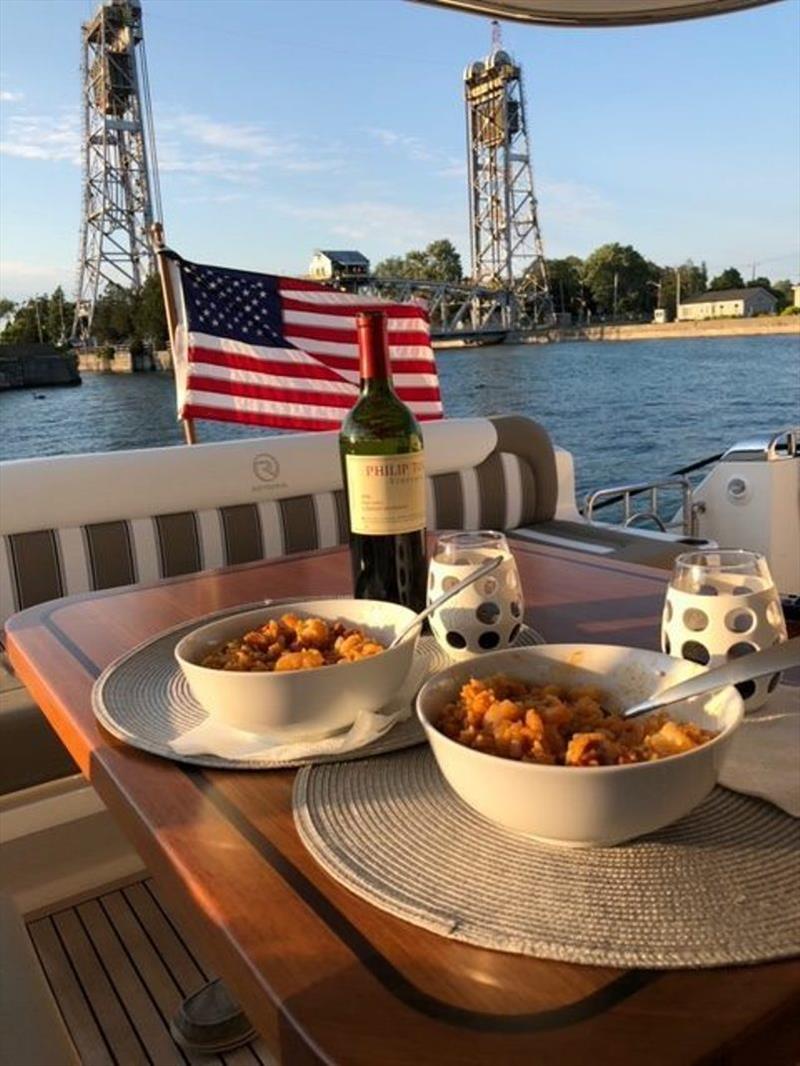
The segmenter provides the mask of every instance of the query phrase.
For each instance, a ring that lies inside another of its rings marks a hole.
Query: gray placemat
[[[296,761],[254,760],[231,760],[212,755],[177,755],[168,744],[177,737],[206,721],[207,713],[194,698],[174,657],[174,647],[183,636],[209,621],[265,605],[262,601],[213,613],[169,629],[139,645],[110,664],[95,682],[92,693],[92,707],[97,720],[117,738],[144,751],[179,762],[213,768],[262,770],[303,766],[319,762],[338,762],[394,751],[424,741],[424,734],[413,712],[381,737],[360,749],[335,755],[310,756]],[[429,676],[451,664],[450,658],[432,636],[422,636],[418,643],[409,687],[418,689]],[[542,638],[534,629],[524,626],[515,644],[522,646],[542,643]]]
[[[446,784],[428,747],[419,748],[345,766],[320,766],[302,770],[296,778],[293,801],[296,827],[311,855],[336,881],[379,908],[439,934],[482,947],[576,963],[651,968],[702,967],[761,962],[800,953],[800,823],[768,804],[718,787],[702,805],[674,825],[630,844],[598,849],[565,849],[544,845],[493,825],[464,804]]]

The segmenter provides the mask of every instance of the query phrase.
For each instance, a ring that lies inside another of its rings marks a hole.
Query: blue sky
[[[461,74],[465,64],[487,52],[491,33],[486,20],[397,0],[143,0],[167,239],[188,258],[274,272],[304,273],[315,247],[357,247],[376,260],[446,235],[467,257],[468,243]],[[619,239],[659,263],[706,259],[712,273],[730,264],[775,278],[800,275],[800,0],[783,0],[751,12],[657,27],[609,30],[561,30],[505,24],[504,43],[524,67],[541,222],[547,256],[585,255],[600,243]],[[62,283],[71,292],[80,218],[79,121],[79,23],[94,10],[89,0],[5,0],[0,4],[1,292],[15,298]]]

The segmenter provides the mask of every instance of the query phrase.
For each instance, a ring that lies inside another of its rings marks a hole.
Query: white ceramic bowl
[[[195,698],[214,719],[236,728],[289,740],[323,735],[350,725],[360,710],[375,711],[387,703],[404,682],[410,670],[419,630],[415,631],[397,647],[358,662],[290,672],[241,672],[213,669],[199,665],[204,656],[222,644],[288,612],[333,622],[341,619],[348,627],[358,628],[388,645],[415,614],[404,606],[379,601],[347,599],[324,599],[266,606],[216,620],[198,628],[180,640],[174,654]]]
[[[448,738],[431,724],[467,680],[500,673],[527,681],[567,685],[595,684],[610,697],[610,710],[629,705],[704,670],[696,664],[654,652],[606,645],[564,644],[498,651],[439,672],[422,687],[417,700],[417,712],[441,772],[458,795],[475,810],[496,823],[552,844],[577,847],[613,845],[653,831],[686,815],[710,793],[717,780],[721,758],[743,716],[743,700],[730,685],[717,694],[675,704],[669,709],[671,716],[720,732],[715,738],[691,752],[651,762],[621,766],[578,768],[518,762],[475,751]]]

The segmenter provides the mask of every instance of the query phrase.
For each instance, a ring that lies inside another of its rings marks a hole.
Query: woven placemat
[[[335,880],[382,910],[437,933],[478,946],[575,963],[650,968],[706,967],[767,961],[800,953],[800,823],[769,804],[719,788],[686,818],[646,838],[613,848],[565,849],[541,844],[493,825],[464,804],[445,782],[428,747],[419,748],[346,766],[321,766],[301,771],[296,778],[293,802],[296,827],[308,851]]]
[[[95,682],[92,693],[92,705],[95,716],[112,735],[134,747],[174,761],[213,768],[262,770],[304,766],[321,762],[336,762],[385,753],[422,743],[424,733],[413,712],[381,737],[359,749],[334,755],[315,755],[294,761],[261,759],[235,760],[209,754],[177,755],[169,745],[177,737],[201,724],[209,716],[192,694],[174,657],[175,646],[183,636],[207,622],[264,605],[263,601],[224,610],[178,625],[144,642],[110,664]],[[418,642],[412,672],[404,689],[414,694],[428,677],[451,664],[450,658],[432,636],[422,636]],[[515,642],[519,646],[542,643],[541,635],[526,625]]]

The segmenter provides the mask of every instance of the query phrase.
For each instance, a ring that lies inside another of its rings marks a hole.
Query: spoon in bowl
[[[726,686],[750,680],[800,665],[800,636],[766,649],[754,652],[718,667],[704,672],[663,690],[648,699],[620,712],[622,718],[634,718],[688,698],[708,693]]]
[[[494,571],[504,560],[505,556],[499,555],[484,563],[474,571],[440,595],[423,610],[417,614],[407,626],[402,629],[389,646],[393,648],[403,641],[409,633],[422,624],[426,618],[448,600],[478,580]]]

